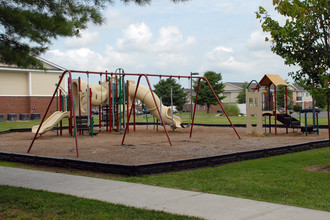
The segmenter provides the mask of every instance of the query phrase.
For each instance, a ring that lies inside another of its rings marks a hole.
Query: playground
[[[276,89],[278,85],[287,85],[284,81],[276,75],[265,75],[255,88],[247,92],[247,128],[235,128],[208,81],[205,77],[193,76],[184,76],[137,74],[124,73],[121,68],[114,73],[109,73],[74,71],[67,70],[61,76],[48,107],[39,125],[32,127],[31,132],[0,134],[0,151],[19,153],[28,153],[36,155],[64,158],[71,158],[115,164],[127,164],[134,165],[164,162],[214,156],[233,153],[279,147],[327,139],[327,131],[320,129],[307,135],[307,125],[302,125],[288,113],[287,95],[284,96],[284,112],[278,112]],[[153,77],[185,78],[189,80],[196,79],[197,87],[194,105],[191,111],[191,120],[189,124],[183,124],[181,118],[173,114],[173,106],[164,106],[161,98],[154,93],[149,80]],[[199,87],[202,80],[208,85],[229,123],[230,127],[210,126],[194,126],[194,121]],[[135,111],[144,105],[155,119],[154,126],[139,125],[135,124]],[[92,84],[88,81],[91,74],[100,75],[100,82]],[[72,77],[75,73],[87,75],[87,81]],[[61,81],[67,76],[67,91],[60,87]],[[57,105],[57,111],[50,113],[49,108],[55,101]],[[269,123],[268,127],[262,123],[262,117],[269,118]],[[98,121],[94,121],[93,109],[97,108]],[[251,116],[257,116],[257,125],[252,125]],[[271,128],[271,117],[275,117],[275,127]],[[62,120],[68,120],[68,128],[64,128]],[[145,78],[147,85],[140,85],[141,78]],[[124,79],[132,76],[137,77],[137,81]],[[277,127],[276,120],[280,121],[283,125]]]

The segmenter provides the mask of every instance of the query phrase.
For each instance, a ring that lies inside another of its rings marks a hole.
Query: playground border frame
[[[181,160],[136,165],[114,164],[109,163],[66,158],[42,156],[27,154],[4,152],[0,152],[0,161],[18,162],[23,163],[37,165],[43,165],[53,167],[59,167],[100,172],[124,175],[129,176],[137,176],[155,174],[197,169],[211,167],[216,167],[227,164],[249,160],[263,158],[309,150],[327,147],[329,147],[329,140],[324,140],[320,141],[308,142],[298,144],[272,148],[233,153],[213,156]]]

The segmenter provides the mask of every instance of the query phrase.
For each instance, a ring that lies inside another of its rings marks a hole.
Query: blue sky
[[[267,34],[262,32],[260,24],[256,17],[255,13],[260,5],[272,12],[272,0],[265,0],[261,1],[255,0],[191,0],[187,2],[174,4],[169,0],[154,0],[151,4],[143,7],[132,4],[125,5],[118,1],[103,11],[106,21],[102,26],[89,25],[88,29],[83,31],[81,38],[62,38],[55,40],[47,53],[42,56],[44,58],[68,69],[114,72],[117,68],[121,67],[128,73],[144,73],[159,74],[188,75],[192,72],[198,72],[202,75],[206,71],[211,70],[222,74],[223,82],[239,82],[255,80],[260,80],[264,74],[279,74],[284,79],[293,80],[286,74],[296,69],[284,65],[283,59],[271,52],[269,43],[263,42]],[[184,87],[188,87],[185,82],[180,82]]]

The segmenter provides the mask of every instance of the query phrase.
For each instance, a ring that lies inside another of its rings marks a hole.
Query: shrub
[[[226,112],[228,115],[229,116],[238,116],[240,114],[240,110],[238,106],[236,105],[238,104],[226,104],[224,107]]]
[[[293,110],[296,112],[300,112],[302,110],[302,106],[301,106],[297,104],[293,106]]]

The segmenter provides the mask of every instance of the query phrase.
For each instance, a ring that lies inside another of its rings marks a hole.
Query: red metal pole
[[[99,133],[101,133],[101,125],[102,127],[101,118],[101,105],[99,105]],[[101,84],[101,81],[99,81],[99,85],[103,86]]]
[[[135,104],[135,100],[131,101],[134,102],[131,104],[133,104],[132,108],[133,106],[133,130],[135,133],[136,129],[136,115],[135,110],[136,112]]]
[[[80,99],[81,85],[81,77],[78,77],[78,98],[79,98],[78,102],[79,110],[78,108],[79,116],[81,116],[81,106]]]
[[[196,113],[197,100],[199,91],[200,83],[201,78],[199,78],[197,87],[195,100],[194,107],[193,115],[192,120],[191,128],[190,133],[190,137],[192,137],[192,132],[194,123],[195,111]]]
[[[287,86],[285,86],[285,111],[287,116],[288,112],[288,101],[287,97],[288,93]],[[286,132],[288,135],[288,126],[286,126]]]
[[[212,87],[207,79],[208,78],[202,77],[206,82],[211,90],[213,94],[216,99],[222,110],[226,116],[232,127],[239,139],[241,139],[239,135],[231,121],[226,112],[217,96]]]
[[[127,127],[128,131],[127,131],[129,134],[129,119],[128,115],[129,109],[129,82],[127,79],[126,88],[126,94],[127,108],[126,113],[127,111]]]
[[[275,111],[274,109],[275,123],[275,135],[277,135],[277,99],[276,95],[277,97],[276,92],[276,87],[274,84],[274,107]]]
[[[141,76],[141,74],[138,79],[137,85],[136,88],[134,95],[133,100],[135,100],[137,94],[139,83],[140,85]],[[125,144],[124,143],[125,137],[126,137],[127,127],[129,126],[127,126],[124,133],[121,145]],[[132,110],[132,108],[131,108],[128,120],[129,121]]]
[[[117,122],[116,124],[117,128],[117,132],[121,131],[118,129],[120,129],[119,126],[119,111],[118,104],[119,100],[118,87],[118,77],[116,74],[116,104],[117,102],[116,107],[117,111],[116,118]]]
[[[72,111],[72,106],[73,104],[71,100],[73,99],[71,99],[72,95],[71,93],[72,89],[71,91],[72,82],[71,81],[70,82],[71,78],[68,78],[68,90],[69,106],[70,113],[69,122],[69,132],[70,136],[73,136],[72,127],[72,116],[73,118]]]
[[[78,143],[77,136],[77,125],[76,121],[75,108],[72,108],[74,104],[74,99],[72,93],[73,95],[72,80],[72,75],[70,71],[67,73],[69,73],[69,77],[71,84],[70,88],[71,98],[71,109],[70,114],[73,114],[74,124],[75,137],[75,141],[77,157],[78,159],[79,157]]]
[[[65,74],[68,71],[64,71],[62,74],[62,75],[58,83],[56,88],[50,101],[47,108],[45,113],[38,128],[36,133],[31,143],[27,152],[28,153],[30,153],[30,151],[34,143],[36,138],[39,133],[41,127],[45,119],[47,114],[48,114],[50,108],[55,96],[56,96],[57,90],[58,90],[61,83],[63,79]]]
[[[88,98],[89,98],[89,102],[90,106],[89,104],[90,116],[89,114],[90,118],[90,128],[93,129],[92,126],[91,121],[92,123],[92,90],[93,89],[89,88],[89,94],[90,94]]]
[[[172,146],[172,144],[167,131],[162,117],[160,113],[159,108],[158,106],[154,95],[148,78],[147,75],[144,74],[143,76],[145,77],[147,82],[152,96],[158,113],[162,122],[162,124],[163,126],[168,139],[170,146]],[[134,96],[133,100],[135,100],[138,89],[138,88],[140,81],[142,75],[140,75],[138,81]],[[126,135],[127,129],[126,127],[125,131],[122,141],[122,145],[124,144],[124,140]],[[131,113],[132,109],[131,108],[130,112],[129,116],[130,116],[132,112]]]
[[[62,95],[62,91],[60,88],[60,110],[61,112],[63,107],[62,104],[62,99],[63,101]],[[60,136],[62,136],[62,126],[63,128],[62,123],[62,119],[60,122]]]
[[[172,144],[167,131],[164,121],[160,113],[160,111],[157,103],[153,92],[152,89],[152,88],[149,81],[148,76],[145,75],[146,80],[148,84],[150,91],[154,101],[156,108],[161,120],[162,124],[164,128],[164,130],[168,139],[170,146],[172,146]]]
[[[108,80],[109,87],[108,85],[109,91],[109,100],[108,98],[109,104],[109,109],[108,107],[109,111],[108,113],[109,119],[109,133],[113,132],[112,131],[112,94],[111,81],[111,77],[109,81]]]

